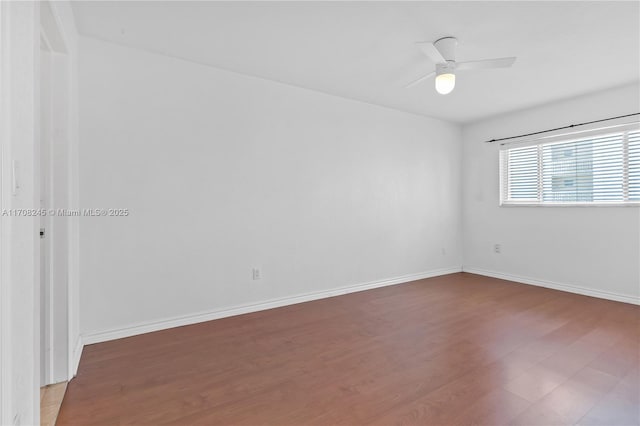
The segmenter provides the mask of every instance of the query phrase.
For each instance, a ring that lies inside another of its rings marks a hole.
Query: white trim
[[[464,272],[496,278],[515,282],[558,290],[588,296],[631,304],[640,305],[640,296],[632,296],[606,291],[592,289],[575,285],[565,284],[544,280],[537,279],[487,270],[470,266],[463,266],[462,270]]]
[[[501,207],[573,207],[636,207],[640,207],[640,202],[589,202],[525,202],[501,201],[499,205]]]
[[[70,1],[63,2],[50,0],[49,5],[65,51],[64,55],[67,59],[67,70],[66,74],[68,91],[67,96],[68,179],[68,194],[69,208],[78,210],[79,200],[78,162],[79,164],[78,147],[77,76],[77,31]],[[77,218],[71,218],[68,224],[67,231],[68,246],[67,259],[67,298],[68,346],[67,350],[68,358],[68,381],[76,375],[79,357],[76,353],[78,345],[73,340],[80,342],[79,327],[79,287],[78,283],[79,271],[79,227]],[[63,16],[68,16],[66,22]]]
[[[54,146],[52,137],[54,129],[53,110],[53,99],[52,56],[55,52],[50,49],[50,44],[47,34],[47,29],[40,25],[40,38],[47,43],[44,51],[40,45],[40,57],[38,75],[40,82],[40,89],[38,94],[40,107],[39,112],[40,136],[38,140],[38,184],[39,188],[38,207],[47,209],[54,204],[53,177],[53,150]],[[55,324],[53,317],[54,305],[53,258],[54,252],[52,244],[53,230],[51,217],[41,217],[38,224],[40,228],[45,227],[45,238],[39,240],[40,248],[40,275],[36,277],[40,290],[39,302],[44,301],[44,306],[41,302],[39,306],[41,316],[40,321],[45,324],[40,330],[45,346],[40,348],[41,365],[44,371],[40,372],[40,387],[54,383]],[[43,167],[45,167],[44,188],[41,184]],[[47,111],[46,122],[43,127],[43,110]],[[47,82],[42,80],[45,68],[48,72],[45,76]],[[43,87],[46,87],[47,95],[43,98]],[[46,159],[43,152],[47,153]],[[41,202],[45,200],[44,206]]]
[[[85,345],[103,342],[166,329],[188,325],[233,316],[291,305],[331,297],[382,287],[405,283],[412,281],[444,275],[461,272],[461,267],[450,268],[434,270],[392,278],[364,283],[317,292],[308,293],[300,295],[269,300],[252,304],[239,305],[227,308],[175,317],[161,320],[140,323],[120,328],[87,333],[82,335],[82,343]]]
[[[51,68],[57,72],[59,86],[54,87],[63,88],[56,93],[65,105],[65,111],[60,118],[65,120],[59,122],[60,127],[64,127],[64,136],[66,141],[67,161],[66,180],[69,208],[77,208],[78,189],[77,174],[78,161],[77,148],[77,77],[76,72],[77,50],[76,42],[77,35],[70,2],[60,2],[49,0],[43,3],[46,15],[40,21],[41,33],[50,33],[51,37],[45,37],[49,43],[52,57],[57,68]],[[55,338],[51,346],[52,378],[51,382],[73,378],[77,368],[77,343],[79,336],[77,299],[78,301],[78,263],[77,259],[78,249],[78,219],[68,218],[66,235],[57,233],[56,238],[67,238],[66,259],[66,282],[59,276],[55,286],[66,286],[67,291],[66,310],[66,339],[64,351],[65,355],[64,366],[62,358],[54,358],[54,354],[62,355],[60,342],[56,345]],[[54,224],[49,222],[48,239],[51,253],[55,253],[51,246],[54,241]],[[61,335],[63,323],[59,316],[57,324],[51,317],[50,322]],[[53,183],[54,169],[52,165],[49,170]],[[50,275],[50,283],[54,284],[53,270]],[[54,294],[60,293],[51,292],[51,303],[54,304]],[[53,268],[53,256],[48,264]],[[49,158],[53,162],[54,150]],[[52,199],[55,191],[50,190]],[[58,298],[58,303],[62,303]]]
[[[79,365],[80,360],[84,346],[84,344],[81,336],[78,336],[75,344],[73,352],[70,358],[71,362],[68,380],[70,381],[72,378],[76,376]]]

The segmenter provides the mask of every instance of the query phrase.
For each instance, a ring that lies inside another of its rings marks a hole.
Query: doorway
[[[40,126],[37,159],[39,173],[40,231],[39,257],[40,351],[40,385],[44,386],[65,381],[69,379],[69,272],[69,218],[67,214],[70,203],[69,146],[69,60],[64,40],[49,2],[41,2],[40,17],[41,21],[39,81],[39,122]]]

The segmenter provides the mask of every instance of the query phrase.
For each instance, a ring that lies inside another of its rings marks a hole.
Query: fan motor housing
[[[454,37],[445,37],[435,41],[433,44],[442,55],[447,62],[455,62],[456,58],[456,54],[455,56],[458,40]]]
[[[436,75],[449,74],[455,74],[455,62],[451,61],[448,61],[448,62],[440,64],[436,64]]]

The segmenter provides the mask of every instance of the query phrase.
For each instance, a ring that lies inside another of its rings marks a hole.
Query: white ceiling
[[[107,2],[73,2],[78,28],[81,34],[272,80],[411,112],[463,123],[556,100],[638,81],[640,77],[640,2],[589,2],[575,1],[519,2],[286,2],[129,2],[111,1]],[[450,34],[459,38],[458,61],[497,57],[518,56],[513,68],[471,72],[458,75],[455,92],[445,97],[434,92],[433,79],[409,90],[402,87],[408,82],[434,69],[434,65],[413,45],[418,41],[433,40]]]

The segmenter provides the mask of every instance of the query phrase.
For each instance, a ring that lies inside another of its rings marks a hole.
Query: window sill
[[[509,202],[502,202],[498,205],[501,207],[640,207],[640,202],[626,202],[628,203],[619,202],[603,203],[605,202],[591,203],[551,203],[553,202],[542,203],[530,202],[532,203],[522,202],[517,203]]]

